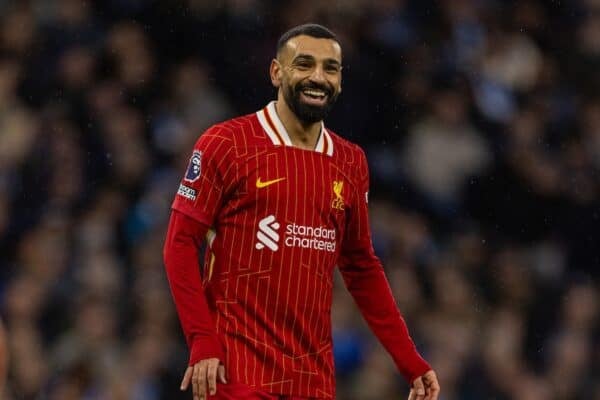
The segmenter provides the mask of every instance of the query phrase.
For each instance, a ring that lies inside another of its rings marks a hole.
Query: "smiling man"
[[[393,298],[381,264],[374,253],[370,237],[367,206],[369,174],[365,155],[359,147],[343,139],[324,126],[323,122],[341,91],[342,50],[334,34],[323,26],[308,24],[293,28],[280,38],[270,69],[271,81],[278,90],[277,99],[255,113],[214,125],[199,137],[174,201],[164,251],[167,276],[191,354],[181,387],[184,391],[191,383],[195,399],[205,399],[209,394],[219,399],[335,399],[335,388],[330,316],[334,267],[339,267],[346,284],[368,324],[393,358],[399,370],[411,384],[410,400],[436,400],[440,389],[435,374],[418,353]],[[205,236],[208,245],[203,268],[198,266],[198,249]]]

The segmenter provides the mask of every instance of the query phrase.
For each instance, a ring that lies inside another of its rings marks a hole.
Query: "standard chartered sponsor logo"
[[[313,226],[299,225],[292,223],[285,226],[285,234],[283,242],[286,247],[297,247],[331,252],[335,252],[336,246],[336,231],[323,226]],[[259,221],[259,228],[257,232],[257,237],[258,241],[254,247],[260,250],[266,247],[276,252],[279,248],[278,244],[280,237],[278,231],[280,224],[276,220],[274,215],[270,215]]]
[[[277,251],[279,247],[278,248],[279,235],[277,231],[280,227],[279,223],[275,221],[275,215],[269,215],[259,221],[259,229],[256,234],[258,241],[255,246],[258,250],[262,250],[265,246],[273,251]]]
[[[309,248],[317,250],[323,250],[331,252],[335,252],[336,241],[335,243],[336,233],[335,229],[328,229],[322,226],[317,227],[300,225],[293,223],[286,226],[286,235],[284,241],[285,245],[289,247],[294,247]]]

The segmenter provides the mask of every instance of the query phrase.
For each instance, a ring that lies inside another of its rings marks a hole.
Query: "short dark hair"
[[[339,41],[337,37],[332,31],[325,27],[319,24],[311,23],[307,23],[292,28],[283,34],[282,34],[277,43],[276,54],[278,55],[281,50],[289,40],[297,36],[304,35],[309,36],[315,38],[320,38],[331,39],[335,41],[339,44]]]

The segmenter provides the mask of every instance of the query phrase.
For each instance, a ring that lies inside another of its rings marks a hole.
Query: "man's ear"
[[[282,76],[283,71],[282,70],[283,67],[277,59],[273,59],[271,62],[270,69],[270,75],[271,81],[274,87],[279,88],[281,84]]]

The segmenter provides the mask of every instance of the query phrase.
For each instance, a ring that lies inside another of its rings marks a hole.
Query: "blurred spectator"
[[[0,396],[3,396],[3,394],[6,382],[6,378],[8,369],[8,362],[9,358],[7,342],[7,338],[6,333],[1,320],[0,323]]]
[[[426,197],[435,210],[443,214],[447,213],[446,209],[457,207],[461,202],[461,190],[469,177],[482,174],[485,167],[490,161],[490,154],[486,144],[480,134],[467,120],[468,105],[466,95],[457,90],[443,89],[432,93],[432,112],[410,128],[409,135],[403,151],[404,169],[409,178]]]
[[[282,2],[259,0],[152,2],[135,1],[32,0],[23,2],[0,2],[0,291],[0,308],[10,360],[0,343],[0,387],[7,367],[4,399],[188,399],[177,390],[187,351],[170,299],[160,256],[170,204],[189,155],[184,153],[206,128],[235,114],[254,112],[272,97],[266,72],[280,31],[309,20],[329,25],[338,33],[344,49],[344,91],[327,124],[364,147],[372,164],[370,202],[374,245],[385,266],[394,293],[419,348],[438,370],[444,400],[485,399],[600,399],[600,231],[600,6],[597,0],[567,2],[458,0],[449,2],[413,1]],[[370,336],[338,276],[332,313],[339,400],[399,398],[407,390],[388,356]]]

